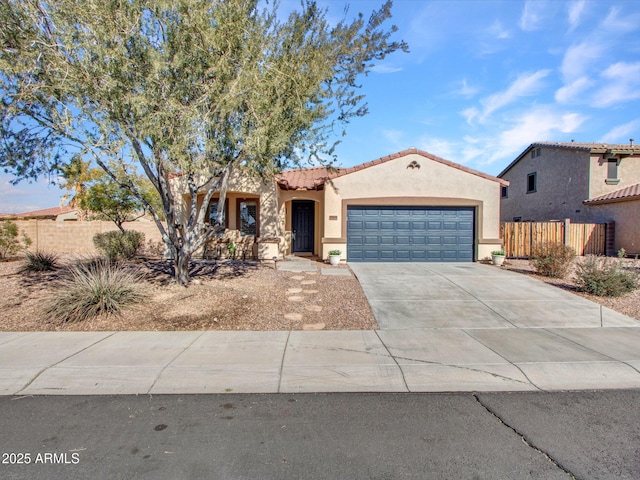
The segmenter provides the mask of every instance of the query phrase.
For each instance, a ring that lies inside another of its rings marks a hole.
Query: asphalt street
[[[640,390],[609,390],[585,392],[454,393],[418,394],[274,394],[71,396],[0,396],[0,479],[409,479],[569,479],[640,479]]]

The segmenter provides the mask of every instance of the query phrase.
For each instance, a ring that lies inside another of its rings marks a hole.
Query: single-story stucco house
[[[251,244],[253,255],[260,259],[281,258],[285,255],[309,255],[327,258],[330,250],[340,250],[342,259],[350,262],[365,261],[411,261],[470,262],[489,257],[492,250],[500,249],[500,191],[508,182],[413,148],[353,167],[335,169],[322,167],[287,170],[271,183],[245,175],[238,170],[229,182],[224,211],[227,234],[237,241]],[[183,197],[185,207],[191,200],[184,185],[177,176],[173,186]],[[217,210],[218,199],[215,193],[208,208],[213,216]]]

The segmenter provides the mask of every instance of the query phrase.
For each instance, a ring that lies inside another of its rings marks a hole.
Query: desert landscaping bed
[[[48,273],[21,273],[22,261],[0,262],[0,331],[163,331],[186,330],[300,330],[307,327],[331,330],[369,330],[378,328],[361,287],[354,276],[330,276],[312,272],[305,273],[278,271],[272,265],[238,262],[195,262],[194,267],[193,282],[186,288],[171,283],[169,263],[158,260],[139,262],[134,266],[143,270],[146,280],[143,286],[145,300],[140,304],[126,308],[122,315],[103,315],[83,322],[62,323],[43,314],[43,305],[56,294],[64,268]],[[67,256],[61,259],[61,264],[70,264],[74,258]]]
[[[59,283],[66,270],[64,267],[49,273],[20,273],[23,261],[0,262],[0,331],[164,331],[187,330],[301,330],[307,328],[333,330],[369,330],[378,328],[361,286],[353,276],[331,276],[313,272],[291,272],[275,270],[273,265],[237,262],[194,262],[193,283],[187,289],[171,282],[169,263],[157,260],[140,261],[130,266],[144,272],[143,291],[146,299],[140,304],[126,308],[122,315],[103,315],[83,322],[61,323],[43,313],[43,307],[59,290]],[[503,268],[531,276],[564,289],[636,319],[640,320],[640,290],[615,298],[606,298],[577,292],[570,272],[563,280],[536,275],[528,260],[509,259]],[[68,265],[79,259],[65,255],[61,260],[61,265]],[[630,268],[640,268],[637,262],[629,262]]]
[[[604,306],[635,319],[640,320],[640,288],[619,297],[602,297],[577,291],[576,285],[574,281],[575,261],[564,278],[556,278],[548,277],[536,274],[534,269],[528,260],[524,259],[507,259],[504,264],[503,268],[531,276],[545,282],[564,289],[581,296],[589,300]],[[629,268],[640,270],[640,261],[634,260],[625,260],[625,265]],[[576,261],[581,261],[579,256]]]

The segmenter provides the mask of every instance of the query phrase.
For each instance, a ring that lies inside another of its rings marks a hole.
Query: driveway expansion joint
[[[524,444],[543,456],[552,464],[561,470],[574,480],[578,480],[580,479],[547,452],[538,447],[522,432],[521,432],[515,427],[507,423],[504,419],[488,406],[482,402],[477,393],[473,393],[473,397],[480,406],[485,409],[488,413],[499,421],[503,425],[520,437]]]

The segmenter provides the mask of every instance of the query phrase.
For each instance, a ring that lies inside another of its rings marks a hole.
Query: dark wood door
[[[294,253],[313,253],[314,249],[314,211],[315,209],[313,201],[292,201],[292,219],[293,245],[292,249]]]

